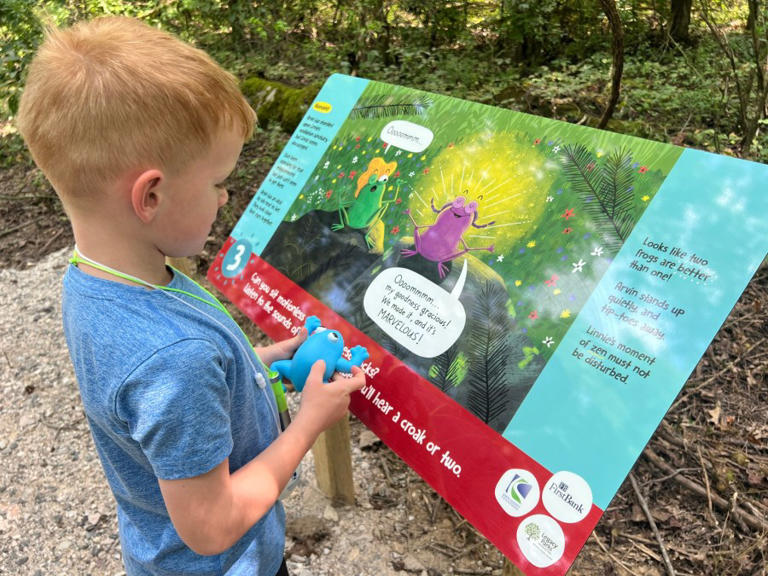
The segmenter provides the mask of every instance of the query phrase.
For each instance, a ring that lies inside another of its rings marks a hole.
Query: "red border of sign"
[[[559,523],[565,535],[564,555],[554,564],[545,568],[537,568],[524,557],[517,544],[517,527],[527,517],[534,514],[548,514],[541,500],[530,513],[518,518],[508,515],[495,500],[495,487],[504,472],[512,468],[528,470],[534,475],[543,490],[552,473],[508,441],[337,314],[256,255],[252,255],[244,271],[235,278],[225,278],[220,272],[223,257],[236,239],[230,237],[217,255],[208,272],[208,280],[273,339],[278,340],[291,336],[289,330],[242,290],[255,274],[268,285],[279,288],[280,294],[299,306],[305,314],[318,316],[324,325],[341,331],[348,347],[364,345],[370,354],[369,362],[380,370],[368,382],[384,400],[401,413],[399,424],[393,424],[391,416],[386,416],[358,391],[352,396],[350,410],[452,506],[495,545],[506,556],[529,576],[558,576],[566,573],[604,512],[594,504],[585,519],[575,524]],[[403,420],[426,432],[428,438],[441,446],[441,453],[448,451],[461,470],[458,477],[403,429]]]

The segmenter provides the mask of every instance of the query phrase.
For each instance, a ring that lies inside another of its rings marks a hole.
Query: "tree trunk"
[[[608,104],[598,124],[598,128],[605,128],[611,118],[617,104],[619,100],[624,59],[624,36],[622,23],[617,9],[615,0],[599,0],[608,20],[612,31],[612,70],[611,91]]]
[[[692,0],[671,0],[671,13],[672,19],[670,27],[670,35],[675,41],[687,43],[690,39],[689,29],[691,18]]]
[[[756,78],[755,86],[754,109],[754,115],[744,114],[746,120],[742,142],[742,150],[749,150],[757,136],[760,123],[766,115],[766,103],[768,99],[768,88],[763,67],[766,59],[764,38],[760,38],[758,33],[760,14],[760,0],[748,0],[748,6],[749,10],[747,31],[749,32],[753,45],[754,71]],[[751,79],[747,89],[751,89],[752,84]]]

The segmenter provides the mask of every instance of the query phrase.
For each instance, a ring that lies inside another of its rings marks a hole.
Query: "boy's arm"
[[[352,378],[337,378],[327,384],[321,383],[325,364],[319,360],[313,366],[304,389],[300,409],[290,426],[261,454],[233,474],[229,473],[228,459],[222,462],[212,470],[197,477],[175,480],[158,480],[172,523],[183,540],[193,551],[203,555],[219,554],[235,544],[274,504],[296,468],[319,434],[343,416],[348,408],[350,394],[365,384],[364,372],[355,366]]]
[[[254,349],[261,360],[266,366],[270,366],[275,361],[291,358],[297,349],[307,338],[308,334],[306,328],[302,327],[299,333],[292,338],[286,339],[272,344]]]

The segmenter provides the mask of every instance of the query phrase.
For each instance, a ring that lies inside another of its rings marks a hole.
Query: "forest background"
[[[62,24],[106,14],[128,14],[173,32],[203,48],[242,79],[254,76],[302,87],[319,83],[336,71],[584,124],[597,125],[617,91],[611,89],[618,74],[621,90],[607,127],[614,131],[763,161],[768,156],[767,137],[762,128],[766,122],[768,35],[765,6],[758,0],[540,0],[533,2],[518,0],[360,0],[265,2],[230,0],[44,0],[4,0],[0,5],[0,118],[9,119],[17,109],[25,68],[41,38],[44,20]],[[2,163],[24,159],[12,126],[6,123],[2,135]]]
[[[62,25],[107,14],[127,14],[175,33],[210,53],[238,77],[259,111],[260,128],[245,150],[229,185],[230,203],[222,211],[204,252],[194,261],[202,275],[282,149],[307,105],[328,75],[340,72],[683,146],[764,162],[768,161],[768,8],[760,0],[338,0],[248,1],[230,0],[0,0],[0,268],[24,268],[74,241],[54,192],[30,160],[13,123],[27,68],[47,22]],[[580,573],[681,574],[766,576],[768,572],[768,362],[764,344],[768,339],[768,268],[763,265],[675,403],[634,471],[638,481],[625,482],[588,544]],[[495,574],[500,569],[477,548],[460,551],[454,539],[453,565],[473,557]],[[480,541],[459,520],[452,535],[470,543]],[[424,523],[439,517],[439,499],[428,493],[433,506]],[[21,401],[37,393],[28,386],[16,392]]]

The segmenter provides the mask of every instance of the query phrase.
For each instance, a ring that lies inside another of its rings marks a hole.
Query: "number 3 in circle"
[[[223,260],[221,269],[224,276],[231,278],[237,276],[245,267],[251,255],[251,248],[249,242],[241,239],[236,241],[228,250]]]

